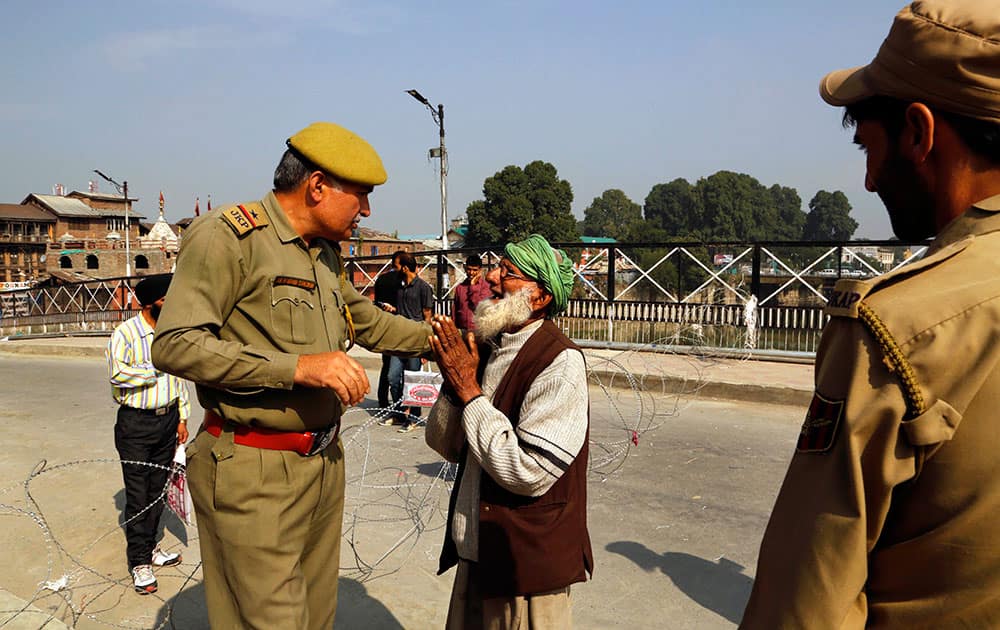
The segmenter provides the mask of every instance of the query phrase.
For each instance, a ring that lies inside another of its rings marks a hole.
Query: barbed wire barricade
[[[20,520],[15,537],[18,555],[25,564],[17,592],[29,592],[21,606],[0,610],[0,627],[42,627],[56,619],[72,627],[138,628],[174,628],[173,607],[178,593],[201,581],[196,529],[175,518],[171,527],[179,528],[188,546],[178,540],[166,549],[185,552],[185,561],[171,568],[157,568],[159,592],[142,598],[142,610],[156,614],[136,614],[136,597],[124,559],[124,525],[95,506],[78,505],[71,500],[79,484],[104,484],[110,497],[121,491],[120,464],[171,469],[147,463],[106,458],[73,461],[56,465],[41,460],[22,481],[0,490],[0,516]],[[386,408],[353,408],[345,412],[341,434],[345,455],[346,480],[343,531],[342,575],[363,582],[397,574],[409,561],[435,567],[457,466],[443,461],[423,443],[423,431],[400,435],[385,430],[378,422],[402,411],[395,407]],[[720,359],[703,342],[696,325],[635,351],[585,350],[591,395],[590,472],[595,483],[625,472],[629,454],[697,397],[705,382],[705,372]],[[676,345],[689,348],[683,355],[670,350]],[[156,501],[163,500],[171,483],[170,478]],[[425,534],[433,534],[433,541],[420,544]],[[672,355],[669,362],[658,361],[661,355]],[[411,438],[420,438],[416,450]]]
[[[74,514],[71,507],[86,508],[73,502],[73,485],[115,479],[120,482],[120,466],[124,464],[173,471],[173,467],[137,461],[108,458],[97,458],[50,465],[42,459],[22,482],[0,490],[0,516],[22,518],[33,526],[44,547],[45,567],[40,573],[40,562],[31,563],[31,557],[19,559],[28,562],[20,567],[25,580],[36,579],[37,586],[18,608],[0,610],[0,629],[15,624],[17,628],[32,627],[36,618],[40,629],[56,619],[73,628],[86,620],[99,627],[120,628],[164,628],[169,621],[171,604],[163,596],[172,596],[200,577],[200,563],[183,563],[157,571],[157,578],[172,585],[148,596],[167,610],[162,622],[154,626],[144,619],[141,625],[117,618],[113,613],[124,597],[133,593],[132,581],[121,557],[124,553],[124,527],[130,521],[140,517],[166,496],[169,480],[155,500],[130,519],[105,528],[84,543],[81,524],[93,525],[98,516]],[[17,530],[16,534],[21,548],[8,550],[8,560],[15,560],[18,550],[30,554],[34,549],[30,531]],[[106,557],[110,548],[118,570],[109,570]],[[49,479],[63,491],[52,497],[53,489],[41,483]],[[48,507],[59,520],[55,522],[45,514]],[[38,499],[40,493],[56,505],[48,506],[46,499]],[[68,481],[60,476],[63,472],[72,475]],[[8,532],[14,532],[15,526],[7,522]],[[189,543],[198,540],[196,535],[188,538]],[[167,547],[171,552],[180,545]],[[21,497],[11,496],[21,491]],[[90,506],[91,513],[98,509]]]

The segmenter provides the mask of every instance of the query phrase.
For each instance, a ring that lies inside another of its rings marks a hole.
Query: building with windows
[[[139,200],[130,196],[127,221],[124,196],[89,192],[72,191],[66,195],[29,194],[20,205],[34,207],[46,213],[55,220],[46,244],[45,271],[47,275],[56,270],[79,272],[95,278],[117,277],[126,275],[126,262],[130,263],[132,275],[138,275],[166,272],[172,268],[176,249],[171,252],[161,246],[149,247],[140,242],[140,223],[145,217],[135,211],[133,204]],[[130,245],[126,249],[126,237]]]
[[[30,205],[10,204],[0,204],[0,289],[26,288],[45,277],[47,243],[52,239],[56,221],[51,214]]]
[[[352,267],[353,271],[350,281],[366,295],[371,288],[375,278],[388,267],[390,256],[397,251],[418,252],[426,249],[422,243],[413,241],[402,240],[391,235],[369,228],[359,227],[349,240],[340,243],[341,254],[347,259],[357,259]],[[382,258],[372,260],[364,260],[365,257],[378,256]]]

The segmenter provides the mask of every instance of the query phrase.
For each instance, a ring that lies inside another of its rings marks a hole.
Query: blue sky
[[[816,90],[821,76],[830,70],[868,63],[904,2],[880,0],[723,2],[487,0],[482,2],[375,0],[36,1],[7,0],[0,29],[0,139],[0,202],[18,203],[30,192],[51,193],[54,183],[85,191],[95,168],[128,183],[139,213],[155,218],[159,190],[164,191],[168,221],[191,215],[196,195],[214,205],[260,198],[267,190],[286,137],[315,120],[332,120],[365,136],[382,155],[390,180],[373,194],[369,227],[402,234],[439,232],[440,204],[436,162],[427,159],[427,150],[437,144],[437,128],[426,109],[404,92],[414,87],[435,104],[444,103],[449,158],[449,217],[461,216],[470,202],[482,197],[482,181],[507,165],[549,160],[572,185],[577,218],[604,189],[619,188],[640,205],[653,186],[682,176],[692,182],[722,169],[749,173],[767,186],[777,183],[796,188],[806,205],[817,190],[844,190],[852,204],[860,237],[888,238],[891,231],[880,201],[863,189],[864,160],[840,125],[841,111],[821,103]]]

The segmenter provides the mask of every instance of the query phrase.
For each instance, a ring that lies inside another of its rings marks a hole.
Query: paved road
[[[617,627],[699,629],[735,627],[749,591],[760,537],[797,434],[802,408],[664,396],[654,382],[645,386],[657,395],[592,389],[595,451],[618,453],[636,427],[639,445],[602,466],[608,476],[593,475],[590,487],[590,523],[597,565],[594,581],[573,588],[576,627],[586,629]],[[112,438],[115,408],[105,384],[105,364],[99,359],[0,355],[0,442],[6,451],[0,459],[0,547],[7,551],[0,573],[0,587],[79,628],[150,628],[158,625],[195,630],[207,627],[198,563],[197,532],[173,517],[166,519],[165,544],[183,550],[186,561],[176,570],[160,572],[161,592],[148,598],[132,594],[126,573],[123,536],[117,526],[121,504],[121,480]],[[423,443],[422,432],[401,435],[375,425],[368,411],[358,410],[346,419],[349,485],[338,628],[442,628],[453,575],[434,576],[446,502],[447,484],[437,477],[441,463]],[[37,594],[40,582],[71,574],[67,590]],[[28,484],[37,509],[24,499],[24,482],[43,458],[49,467]],[[46,617],[24,613],[6,627],[39,627]],[[47,529],[9,509],[11,505],[39,514]],[[70,461],[109,459],[60,467]],[[0,596],[0,611],[11,606]]]

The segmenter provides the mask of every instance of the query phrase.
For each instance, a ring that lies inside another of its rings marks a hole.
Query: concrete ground
[[[759,541],[798,432],[805,406],[762,403],[760,397],[781,394],[796,402],[808,397],[811,366],[667,356],[587,352],[592,370],[592,463],[600,472],[591,473],[589,516],[596,563],[593,581],[572,588],[576,628],[732,628],[737,624],[750,589]],[[106,339],[0,344],[0,440],[6,452],[0,460],[0,546],[9,552],[0,572],[0,625],[6,628],[107,628],[208,628],[198,561],[197,530],[167,515],[164,544],[185,554],[181,566],[159,571],[160,592],[145,598],[132,593],[124,560],[124,537],[118,525],[122,503],[121,477],[113,442],[115,406],[109,395],[101,352]],[[348,481],[337,628],[441,628],[444,622],[453,573],[435,576],[447,504],[448,478],[439,458],[424,445],[422,430],[404,435],[376,424],[372,400],[345,417]],[[375,387],[378,356],[357,354]],[[729,391],[728,399],[709,398],[709,393]],[[729,377],[731,389],[711,389]],[[750,401],[733,399],[742,389]],[[639,389],[624,388],[631,376]]]

